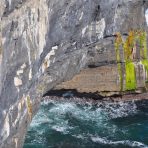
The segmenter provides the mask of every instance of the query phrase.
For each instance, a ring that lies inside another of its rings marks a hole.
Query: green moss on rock
[[[122,35],[118,32],[116,35],[115,44],[116,58],[117,62],[118,70],[120,77],[120,86],[122,92],[124,87],[124,91],[129,90],[135,90],[137,86],[136,73],[135,66],[136,62],[141,62],[144,66],[148,75],[148,59],[147,40],[147,33],[143,29],[139,29],[137,30],[133,30],[129,31],[127,38],[124,40],[122,39]],[[124,57],[123,61],[121,61],[120,53],[120,49],[124,51]],[[137,59],[136,54],[137,54],[140,49],[140,59],[141,60]],[[123,72],[122,67],[122,62],[125,63],[125,72]],[[123,83],[125,80],[125,88]],[[146,80],[147,82],[148,80],[148,79]],[[125,73],[125,77],[124,75]]]
[[[142,60],[142,64],[143,64],[147,72],[148,72],[148,60],[147,59],[143,59],[145,60]]]
[[[125,86],[126,90],[135,90],[136,88],[136,76],[134,63],[130,62],[126,62],[125,64],[125,68],[126,80],[126,88]]]

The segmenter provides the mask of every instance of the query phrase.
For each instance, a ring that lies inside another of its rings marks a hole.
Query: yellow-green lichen
[[[139,31],[138,34],[140,35],[138,35],[140,47],[140,55],[142,59],[147,59],[148,58],[147,53],[147,35],[145,31]]]
[[[27,108],[30,119],[32,118],[32,105],[30,97],[31,96],[27,96]]]
[[[134,45],[135,47],[135,36],[134,31],[130,31],[128,36],[125,41],[123,45],[124,51],[124,55],[125,61],[129,61],[130,59],[130,61],[134,58],[132,56]]]
[[[143,59],[145,60],[142,60],[142,64],[143,64],[147,72],[148,72],[148,60],[147,59]]]
[[[128,35],[126,39],[124,41],[122,38],[121,34],[119,33],[116,34],[115,45],[116,57],[118,69],[120,77],[120,84],[121,92],[123,89],[123,85],[124,79],[123,74],[124,74],[122,69],[122,65],[125,65],[125,90],[135,90],[136,88],[137,83],[134,62],[137,61],[136,56],[138,52],[139,49],[140,51],[140,58],[148,74],[148,60],[147,43],[147,35],[145,31],[141,30],[131,30]],[[120,51],[121,50],[125,51],[124,52],[124,60],[123,58],[121,62]],[[126,64],[121,64],[121,63],[125,63]]]
[[[131,62],[127,62],[125,63],[125,67],[126,81],[126,88],[125,86],[126,90],[135,90],[136,88],[136,80],[135,67],[133,63]]]
[[[144,66],[148,76],[148,59],[145,59],[141,61]],[[146,83],[148,83],[148,78],[147,76]]]
[[[116,35],[115,43],[115,47],[116,57],[118,69],[119,74],[120,78],[119,76],[120,82],[120,91],[123,91],[123,79],[122,68],[121,63],[120,52],[120,48],[122,48],[123,44],[123,40],[121,35],[122,34],[118,33]]]
[[[117,62],[120,62],[120,48],[122,48],[123,42],[123,41],[122,37],[120,33],[117,33],[116,36],[115,40],[115,44],[116,56]]]
[[[120,77],[120,91],[123,91],[123,76],[121,63],[116,64],[118,65],[119,77],[120,75],[119,79]]]

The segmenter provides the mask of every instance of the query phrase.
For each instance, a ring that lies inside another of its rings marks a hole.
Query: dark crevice
[[[143,0],[143,4],[147,3],[146,2],[146,0]]]
[[[89,63],[88,68],[97,68],[102,66],[113,65],[118,64],[117,61],[102,61],[104,62],[99,62],[94,64],[90,64]]]
[[[104,39],[114,37],[116,37],[116,35],[108,35],[104,36]]]
[[[103,96],[99,94],[99,92],[94,92],[95,93],[89,92],[90,93],[83,92],[79,92],[75,89],[61,89],[59,90],[51,90],[46,93],[43,95],[43,99],[47,97],[49,97],[49,99],[55,98],[56,97],[58,99],[64,98],[71,99],[78,98],[82,99],[86,99],[90,100],[90,99],[94,100],[103,101],[109,100],[111,101],[124,100],[128,99],[130,100],[134,98],[138,100],[139,99],[146,99],[147,97],[147,93],[143,94],[140,94],[133,91],[121,92],[117,92],[119,93],[113,92],[116,93],[109,96]],[[100,92],[101,93],[107,94],[111,92],[109,92],[103,91],[105,92]]]
[[[116,34],[112,35],[113,34],[109,35],[105,35],[104,38],[104,39],[113,37],[117,37],[117,35]],[[123,36],[128,36],[128,33],[122,33]]]
[[[69,98],[74,97],[83,98],[87,98],[91,99],[89,98],[96,100],[102,100],[104,97],[100,95],[99,94],[98,92],[92,93],[84,93],[86,92],[82,93],[81,93],[74,89],[70,89],[66,90],[67,89],[62,89],[60,90],[51,90],[43,95],[43,97],[50,96],[50,97],[54,96],[59,97]]]
[[[98,11],[100,11],[100,5],[98,5]]]
[[[50,98],[54,97],[52,98],[56,97],[60,99],[61,98],[79,98],[98,100],[103,101],[107,99],[111,100],[112,101],[117,98],[118,100],[119,98],[122,99],[122,98],[127,96],[128,99],[128,95],[133,96],[138,95],[140,94],[133,91],[119,92],[118,93],[114,92],[114,93],[116,93],[109,96],[104,96],[99,94],[102,93],[107,94],[111,93],[107,91],[106,93],[106,91],[102,92],[92,92],[94,93],[90,92],[89,93],[83,92],[79,92],[75,89],[62,89],[58,90],[51,90],[47,92],[43,95],[43,99],[45,97],[50,97]]]

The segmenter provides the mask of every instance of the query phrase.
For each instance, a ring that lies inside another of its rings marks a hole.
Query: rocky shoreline
[[[146,93],[141,93],[129,92],[129,94],[125,93],[127,94],[118,94],[110,96],[102,96],[97,93],[82,93],[78,92],[75,90],[66,90],[62,89],[64,90],[52,90],[45,94],[43,97],[42,101],[45,100],[45,101],[51,99],[49,100],[54,100],[56,101],[61,100],[65,100],[80,102],[84,102],[82,103],[89,102],[93,103],[98,102],[111,102],[128,101],[140,101],[147,100],[148,102],[148,95],[147,91]]]

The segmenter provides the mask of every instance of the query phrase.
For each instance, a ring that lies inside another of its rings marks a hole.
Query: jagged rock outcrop
[[[0,148],[18,148],[22,147],[27,127],[40,106],[40,102],[42,97],[46,92],[62,82],[69,80],[83,69],[91,65],[99,66],[104,65],[104,57],[96,56],[97,52],[92,48],[96,43],[101,44],[102,42],[101,49],[103,51],[114,46],[114,33],[119,32],[126,35],[130,29],[145,28],[146,24],[144,12],[147,6],[147,1],[141,0],[1,0],[0,9],[1,25],[0,42],[1,40],[0,55]]]

